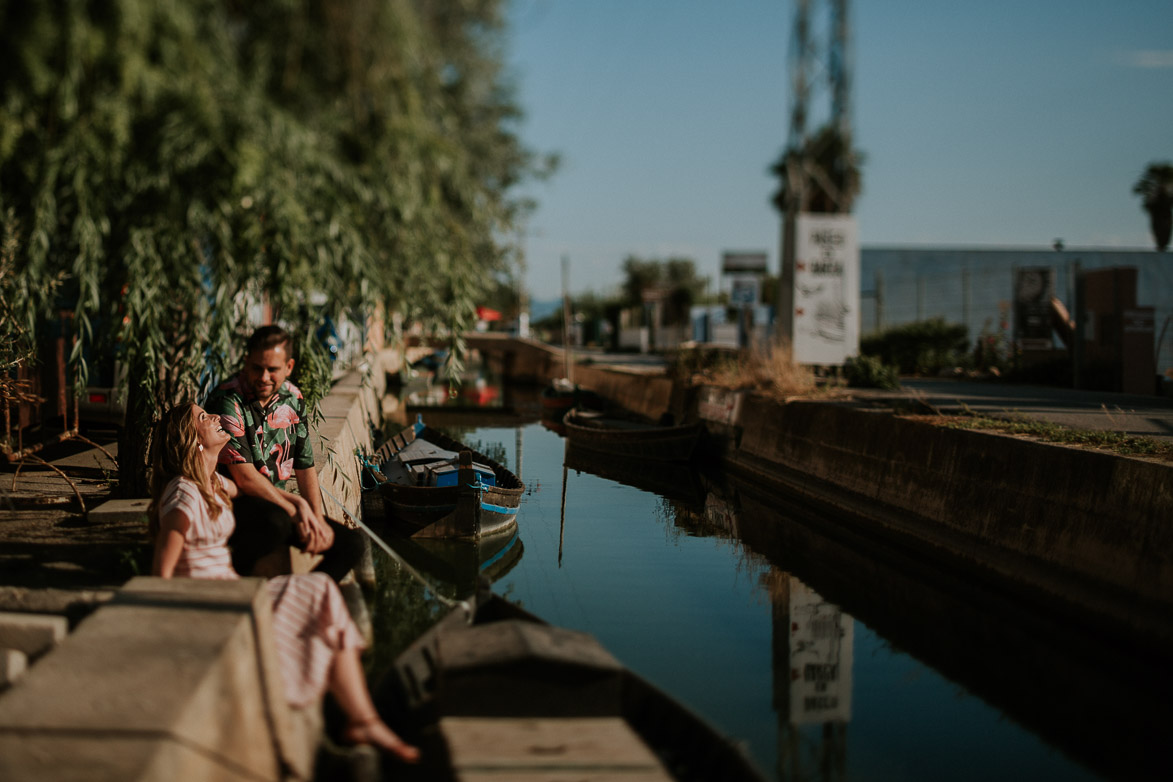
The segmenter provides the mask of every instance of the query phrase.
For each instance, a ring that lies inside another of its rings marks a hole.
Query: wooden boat
[[[472,620],[459,608],[422,635],[400,655],[376,696],[384,712],[397,715],[396,729],[420,746],[425,760],[419,768],[397,767],[397,779],[610,779],[763,781],[763,777],[739,749],[689,710],[622,665],[589,634],[551,626],[498,596],[483,593],[475,604]]]
[[[684,462],[690,461],[703,426],[699,423],[680,425],[660,425],[632,417],[575,409],[567,413],[563,420],[568,441],[578,448],[636,459],[657,461]]]
[[[581,389],[576,385],[564,378],[557,378],[543,388],[540,397],[540,402],[544,415],[563,414],[574,406]]]
[[[540,401],[542,412],[542,416],[554,419],[559,419],[574,407],[601,409],[606,406],[606,402],[595,392],[572,383],[564,378],[554,380],[541,390]]]
[[[507,530],[514,524],[525,485],[515,475],[497,462],[430,428],[417,418],[417,423],[403,430],[377,449],[364,477],[373,479],[372,491],[377,491],[382,499],[384,518],[403,534],[418,537],[461,538],[470,539]]]

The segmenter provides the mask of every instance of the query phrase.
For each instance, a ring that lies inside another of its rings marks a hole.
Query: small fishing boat
[[[701,423],[681,425],[661,425],[631,416],[575,409],[567,413],[563,420],[568,441],[576,447],[597,452],[622,456],[634,459],[686,463],[690,461],[703,427]]]
[[[364,471],[364,482],[381,498],[385,520],[406,536],[473,539],[507,530],[514,525],[524,487],[520,479],[502,465],[425,425],[420,417],[417,422],[398,433],[378,449]]]
[[[419,767],[395,769],[401,779],[578,779],[717,780],[761,782],[764,778],[739,748],[688,709],[622,665],[589,634],[549,625],[502,598],[484,592],[474,601],[472,618],[460,607],[442,619],[401,654],[376,696],[387,712],[397,715],[396,728],[422,748],[423,762]]]
[[[581,390],[579,387],[565,378],[556,378],[543,388],[540,397],[540,402],[544,414],[549,415],[556,413],[560,416],[574,406]]]

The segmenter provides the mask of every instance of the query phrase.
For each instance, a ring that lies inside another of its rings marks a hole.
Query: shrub
[[[858,357],[848,358],[844,366],[844,376],[849,387],[864,388],[875,388],[893,390],[900,388],[897,369],[893,366],[884,364],[881,360],[873,356],[862,355]]]
[[[969,364],[967,328],[963,325],[945,323],[944,319],[936,318],[901,325],[862,338],[860,344],[861,355],[878,358],[881,364],[895,366],[901,374],[935,374],[941,370]]]

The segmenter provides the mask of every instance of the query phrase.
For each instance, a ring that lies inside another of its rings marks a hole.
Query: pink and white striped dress
[[[269,580],[267,587],[273,602],[274,635],[287,701],[296,708],[316,702],[325,691],[331,662],[337,651],[353,647],[364,648],[362,637],[350,616],[337,585],[326,574],[312,574],[279,576]],[[220,515],[214,520],[194,481],[180,475],[165,486],[159,506],[159,515],[162,520],[171,510],[180,509],[190,522],[174,576],[200,579],[239,579],[232,566],[227,540],[236,526],[232,508],[221,503]]]

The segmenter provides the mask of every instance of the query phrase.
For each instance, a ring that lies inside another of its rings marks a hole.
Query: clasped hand
[[[294,502],[296,510],[294,516],[299,536],[307,553],[314,554],[321,553],[330,548],[334,541],[334,533],[327,523],[315,514],[308,502],[301,498],[297,498]]]

